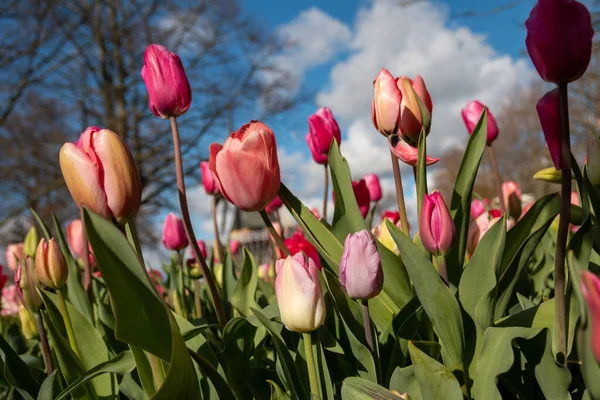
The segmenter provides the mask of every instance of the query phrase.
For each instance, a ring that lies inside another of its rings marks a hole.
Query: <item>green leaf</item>
[[[470,206],[473,188],[478,169],[481,161],[486,144],[487,136],[488,112],[485,108],[480,118],[471,135],[462,160],[455,183],[453,194],[451,201],[450,210],[453,217],[456,233],[454,243],[447,257],[448,278],[453,285],[458,286],[462,272],[467,243],[470,218]]]
[[[419,384],[416,378],[413,365],[410,365],[404,368],[397,367],[392,374],[390,381],[390,389],[395,390],[400,393],[407,393],[410,400],[423,400]]]
[[[258,308],[258,305],[255,300],[255,294],[257,286],[257,270],[255,262],[249,250],[244,247],[244,259],[243,268],[237,282],[231,298],[231,303],[242,315],[247,316],[252,315],[250,308]]]
[[[30,211],[33,215],[40,228],[44,234],[46,240],[51,240],[52,236],[48,227],[38,214],[34,209],[30,207],[29,209]]]
[[[267,380],[267,381],[270,385],[272,390],[271,393],[270,400],[289,400],[291,399],[289,395],[280,388],[275,382],[271,380]]]
[[[30,370],[25,363],[6,341],[3,336],[0,335],[0,354],[3,364],[3,368],[2,373],[5,380],[14,388],[23,390],[32,396],[35,396],[39,389],[40,385],[34,378]]]
[[[419,385],[422,396],[426,399],[432,399],[463,400],[463,395],[459,384],[454,376],[448,369],[426,354],[418,349],[412,342],[409,342],[408,347],[412,362],[413,362],[414,373]]]
[[[223,335],[224,348],[223,352],[226,362],[226,373],[229,384],[237,399],[252,399],[252,393],[249,386],[253,386],[248,380],[247,367],[253,354],[254,346],[254,339],[257,329],[244,318],[239,317],[230,320],[224,328]],[[242,272],[241,277],[245,274]]]
[[[465,339],[460,306],[457,300],[443,281],[435,268],[431,263],[425,253],[420,250],[415,244],[390,221],[386,221],[390,233],[396,244],[415,288],[416,293],[424,309],[435,328],[442,345],[446,349],[447,357],[446,364],[453,369],[463,370]]]
[[[596,399],[600,398],[600,365],[596,360],[592,346],[592,340],[594,333],[592,329],[591,321],[589,311],[586,309],[587,316],[586,323],[582,323],[577,331],[577,351],[579,359],[581,362],[581,372],[591,399]]]
[[[398,396],[389,390],[373,382],[357,377],[349,377],[344,380],[342,384],[341,394],[342,400],[399,400]]]
[[[416,179],[418,218],[420,218],[421,214],[421,210],[424,200],[425,195],[428,191],[427,186],[426,163],[426,139],[427,135],[422,127],[419,138],[418,147],[418,154],[416,175]]]
[[[493,324],[496,298],[496,285],[504,248],[506,232],[506,219],[503,217],[489,229],[477,245],[475,252],[463,271],[459,286],[459,298],[463,307],[480,328],[485,329]]]
[[[56,380],[58,370],[54,370],[51,375],[50,375],[43,381],[37,396],[37,400],[55,400],[55,394],[54,396],[55,391],[59,390],[59,381]]]

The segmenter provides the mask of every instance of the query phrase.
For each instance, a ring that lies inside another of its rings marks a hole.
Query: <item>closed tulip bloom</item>
[[[153,44],[147,47],[144,54],[144,66],[142,67],[141,74],[148,92],[149,103],[152,113],[158,117],[165,119],[171,117],[178,117],[186,112],[189,108],[191,103],[192,97],[191,89],[184,69],[180,58],[174,53],[169,52],[165,46]]]
[[[322,156],[327,158],[332,141],[335,139],[339,146],[341,139],[341,134],[340,129],[330,109],[325,107],[319,109],[316,113],[310,116],[308,120],[309,128],[309,132],[306,139],[313,152],[313,150]]]
[[[362,180],[352,182],[352,186],[359,209],[364,219],[366,217],[369,211],[370,203],[371,199],[370,194],[364,179],[360,179]]]
[[[387,218],[383,218],[383,219],[380,225],[376,226],[371,230],[375,238],[383,245],[391,251],[398,255],[399,255],[399,251],[397,246],[395,242],[390,233],[386,223]],[[394,224],[400,228],[401,228],[401,224],[399,220]]]
[[[208,253],[207,248],[205,241],[201,240],[197,240],[197,243],[201,254],[204,259],[205,259],[208,257]]]
[[[431,253],[438,256],[443,255],[449,250],[454,239],[455,231],[454,223],[447,207],[440,193],[435,191],[430,195],[425,195],[421,212],[419,227],[420,237],[424,247]]]
[[[87,207],[92,211],[106,218],[115,218],[119,223],[123,224],[136,214],[140,206],[141,200],[141,184],[138,172],[128,147],[122,141],[117,134],[107,129],[100,129],[96,127],[88,127],[76,143],[65,143],[60,150],[60,164],[63,176],[70,193],[78,207]]]
[[[502,187],[503,201],[505,205],[509,215],[514,218],[518,218],[521,214],[522,208],[521,196],[522,197],[521,191],[519,185],[513,181],[503,182]]]
[[[370,174],[363,177],[364,180],[370,195],[370,200],[374,202],[381,200],[382,196],[382,192],[378,175],[376,174]]]
[[[583,271],[580,286],[584,297],[587,304],[590,315],[590,319],[592,334],[592,349],[597,362],[600,363],[600,278],[591,272],[587,271]]]
[[[231,254],[236,254],[239,250],[241,246],[241,245],[240,241],[233,239],[235,240],[231,240],[229,244],[229,247]]]
[[[430,95],[426,87],[425,83],[423,79],[420,75],[416,75],[416,76],[412,83],[412,87],[422,102],[431,114],[432,113],[433,107],[432,100]]]
[[[326,308],[319,278],[319,270],[313,261],[303,253],[298,253],[293,256],[289,256],[285,259],[281,259],[276,262],[276,269],[275,292],[282,322],[288,330],[298,332],[309,332],[315,330],[321,326],[325,319]]]
[[[470,213],[472,219],[476,219],[477,218],[486,211],[486,206],[489,205],[489,201],[486,199],[483,201],[477,198],[472,200],[471,204]]]
[[[547,145],[553,162],[556,169],[561,169],[561,144],[560,121],[560,103],[558,88],[545,94],[537,103],[536,108]]]
[[[28,309],[36,311],[42,306],[42,300],[36,288],[36,277],[35,264],[32,257],[26,257],[26,259],[19,263],[19,266],[14,277],[18,295],[21,301]]]
[[[428,135],[431,122],[431,112],[424,101],[419,102],[419,98],[413,86],[413,81],[407,77],[401,77],[397,79],[397,85],[401,92],[402,96],[400,106],[400,133],[405,141],[417,145],[419,138],[422,128]],[[420,90],[426,90],[421,77],[420,81],[422,85]],[[429,103],[431,106],[431,101],[429,98]]]
[[[346,289],[348,296],[354,299],[366,300],[375,297],[381,292],[383,285],[383,272],[380,258],[375,240],[371,234],[365,229],[353,234],[349,234],[346,238],[344,244],[344,248],[339,266],[340,280],[341,285]]]
[[[290,253],[295,254],[301,252],[307,255],[315,264],[319,270],[322,268],[320,262],[319,255],[317,250],[305,237],[302,232],[296,231],[291,237],[284,239],[284,243],[290,252]]]
[[[470,135],[476,126],[480,118],[485,107],[480,101],[470,101],[461,111],[462,118]],[[489,109],[487,109],[487,144],[490,145],[497,138],[499,131],[495,118]]]
[[[45,239],[41,239],[36,252],[35,263],[35,274],[39,282],[52,289],[61,289],[66,282],[68,275],[68,268],[64,257],[58,245],[54,239],[47,241]]]
[[[265,209],[266,212],[269,213],[273,213],[279,209],[283,205],[282,201],[279,196],[276,196],[273,200]]]
[[[242,126],[238,131],[231,134],[223,146],[214,142],[210,147],[210,168],[219,185],[221,192],[228,201],[244,211],[259,211],[265,208],[277,196],[280,185],[280,174],[275,137],[270,128],[262,122],[252,121]]]
[[[396,135],[392,135],[389,142],[392,153],[401,161],[411,166],[416,167],[418,162],[418,149],[400,138],[400,136]],[[428,156],[426,156],[425,162],[428,167],[436,163],[441,159]]]
[[[70,222],[67,226],[67,237],[69,246],[73,254],[78,258],[82,258],[84,252],[83,229],[83,224],[81,219],[77,219]]]
[[[35,338],[38,336],[38,332],[37,325],[35,319],[33,315],[25,306],[21,305],[18,310],[18,316],[20,321],[21,327],[21,331],[26,340],[30,340]]]
[[[382,216],[382,220],[389,219],[393,224],[397,224],[398,223],[400,219],[400,215],[399,212],[387,210],[383,212]]]
[[[163,225],[162,238],[163,245],[169,250],[177,251],[186,248],[189,243],[185,230],[184,223],[182,219],[178,217],[173,213],[169,213],[166,218]]]
[[[527,31],[526,46],[530,57],[538,73],[544,80],[558,84],[573,82],[582,76],[590,62],[592,46],[593,30],[589,11],[582,3],[572,0],[538,0],[525,23]]]
[[[217,182],[214,178],[209,166],[209,162],[205,161],[201,161],[200,166],[202,177],[202,181],[206,194],[213,195],[219,193],[219,188]]]
[[[24,243],[14,243],[8,245],[6,249],[5,258],[9,269],[13,272],[17,271],[18,262],[23,259],[25,255],[24,252]]]
[[[0,263],[0,290],[3,288],[8,280],[8,276],[4,271],[3,272],[4,268]]]
[[[402,99],[402,95],[394,77],[390,74],[388,70],[384,68],[378,75],[373,83],[374,87],[374,98],[372,104],[372,120],[375,127],[381,134],[388,136],[397,133],[400,123],[400,104]]]
[[[306,140],[312,155],[314,161],[318,164],[324,165],[328,163],[328,154],[323,154],[319,152],[318,151],[314,142],[314,140],[310,133],[307,133],[305,137]]]

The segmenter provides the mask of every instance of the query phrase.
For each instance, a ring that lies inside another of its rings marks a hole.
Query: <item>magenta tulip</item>
[[[454,239],[455,229],[453,221],[449,211],[440,193],[435,191],[430,195],[425,195],[421,212],[419,224],[419,234],[424,247],[431,253],[438,256],[443,255],[449,250]]]
[[[162,238],[163,244],[167,249],[176,251],[181,250],[187,247],[189,243],[185,230],[184,224],[182,219],[177,217],[174,213],[169,213],[166,218],[163,225]]]
[[[561,169],[561,151],[560,112],[560,104],[559,91],[558,89],[554,89],[543,96],[538,102],[536,107],[544,136],[553,162],[556,169]]]
[[[191,103],[192,97],[191,89],[184,69],[180,59],[175,53],[171,53],[163,45],[152,44],[147,47],[144,54],[144,66],[142,67],[141,74],[148,92],[149,103],[152,113],[158,117],[165,119],[171,117],[178,117],[186,112],[189,108]]]
[[[583,271],[580,286],[589,310],[592,335],[592,350],[598,363],[600,363],[600,278],[594,274],[588,271]]]
[[[341,139],[341,135],[339,127],[329,108],[325,107],[319,109],[316,113],[310,116],[308,120],[309,128],[309,132],[306,137],[307,142],[313,154],[313,157],[317,163],[324,164],[323,159],[327,162],[330,147],[333,140],[336,140],[339,146]],[[315,157],[315,153],[319,155],[319,157]]]
[[[538,0],[525,23],[527,29],[526,46],[532,61],[539,75],[546,81],[558,84],[572,82],[581,77],[586,70],[590,62],[594,32],[589,11],[582,3],[572,0]]]
[[[380,184],[379,178],[377,174],[370,174],[363,177],[364,180],[370,195],[370,200],[374,202],[381,200],[382,196],[382,190]]]
[[[205,241],[203,240],[197,240],[198,247],[203,258],[206,259],[207,259],[208,255],[207,247]]]
[[[361,181],[353,181],[352,184],[356,200],[363,218],[365,218],[369,212],[371,197],[369,190],[364,179],[359,180]]]
[[[312,137],[310,133],[307,133],[305,137],[306,140],[312,155],[314,161],[318,164],[324,165],[328,163],[328,154],[325,154],[319,153],[314,142]]]
[[[373,83],[374,87],[374,98],[372,104],[372,118],[375,128],[383,135],[388,136],[397,133],[400,125],[400,105],[402,98],[402,94],[396,83],[396,79],[390,74],[388,70],[384,68],[380,72]]]
[[[470,101],[461,111],[462,118],[470,135],[476,126],[480,118],[485,107],[480,101]],[[499,131],[495,118],[489,109],[487,111],[487,144],[490,145],[497,138]]]
[[[346,289],[348,296],[354,299],[366,300],[375,297],[381,292],[383,285],[383,273],[382,266],[375,239],[366,229],[364,229],[354,234],[350,234],[345,238],[344,247],[339,266],[339,275],[341,285]]]
[[[213,195],[219,193],[219,190],[217,182],[214,178],[213,174],[210,169],[209,162],[205,161],[201,161],[200,166],[202,177],[202,181],[206,194]]]
[[[400,219],[400,215],[399,212],[387,210],[383,212],[382,216],[382,220],[387,219],[385,218],[390,219],[390,220],[393,224],[397,224],[398,223]]]
[[[405,141],[401,139],[398,135],[391,135],[390,138],[390,148],[392,152],[398,159],[407,164],[411,166],[416,167],[418,162],[418,149],[409,144]],[[436,163],[441,159],[428,156],[426,156],[425,161],[426,165],[429,166]]]
[[[265,209],[266,212],[268,213],[272,213],[276,212],[279,208],[281,208],[283,204],[282,201],[279,196],[276,196],[273,200]]]
[[[486,211],[486,207],[489,203],[490,202],[486,199],[485,198],[483,202],[479,199],[473,199],[471,203],[470,214],[472,219],[476,219],[482,214]]]

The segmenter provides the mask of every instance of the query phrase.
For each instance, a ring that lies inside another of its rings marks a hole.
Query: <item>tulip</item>
[[[169,250],[178,251],[187,247],[189,243],[185,230],[183,219],[177,217],[174,213],[169,213],[166,218],[163,225],[162,238],[163,245]]]
[[[392,135],[397,133],[400,125],[400,105],[402,98],[402,94],[398,86],[394,77],[390,74],[388,70],[384,68],[378,75],[373,83],[374,87],[374,98],[372,102],[372,117],[373,123],[377,131],[386,136]]]
[[[60,150],[60,166],[67,186],[78,207],[87,207],[92,211],[108,219],[115,218],[119,223],[123,224],[136,214],[141,202],[141,184],[138,172],[128,147],[124,144],[117,134],[107,129],[100,129],[96,127],[88,127],[76,143],[65,143]]]
[[[8,267],[13,272],[17,271],[18,262],[23,259],[25,255],[24,252],[24,243],[14,243],[7,246],[5,256]]]
[[[461,111],[462,117],[469,134],[472,134],[482,114],[485,107],[480,101],[470,101]],[[487,145],[491,145],[492,142],[496,140],[499,130],[495,119],[489,108],[487,111]]]
[[[386,218],[383,218],[381,224],[373,228],[372,232],[375,238],[384,246],[397,255],[399,255],[399,250],[393,238],[392,237],[386,224]],[[400,228],[400,220],[395,225]]]
[[[387,210],[385,211],[384,211],[382,216],[382,220],[389,219],[393,224],[397,224],[398,223],[400,219],[400,215],[399,212],[392,211],[388,210]]]
[[[259,266],[257,270],[257,274],[258,278],[263,280],[264,282],[268,282],[269,278],[269,275],[270,267],[269,263],[264,263]]]
[[[501,218],[501,214],[500,210],[495,209],[485,212],[478,217],[473,221],[471,223],[469,227],[467,242],[467,251],[472,255],[481,239],[490,228]],[[514,226],[514,221],[507,221],[507,230]]]
[[[293,236],[284,240],[284,244],[292,254],[295,254],[301,252],[307,255],[315,264],[320,271],[321,265],[318,252],[316,248],[305,238],[302,232],[296,231]]]
[[[30,340],[36,338],[38,335],[37,325],[33,315],[25,306],[21,305],[18,309],[18,315],[21,327],[21,331],[25,339]]]
[[[325,319],[326,308],[319,278],[319,270],[313,260],[301,252],[276,262],[276,269],[275,292],[282,322],[288,330],[298,332],[309,332],[315,330],[322,325]]]
[[[269,127],[258,121],[253,121],[244,125],[236,132],[232,133],[223,146],[213,143],[210,147],[210,158],[209,165],[224,197],[243,211],[259,211],[265,208],[277,195],[280,185],[280,170],[277,155],[275,136]]]
[[[310,210],[313,215],[318,219],[320,219],[321,218],[320,213],[318,209],[319,208],[314,207],[312,208],[310,209],[312,210]]]
[[[208,256],[207,247],[205,241],[201,240],[197,240],[198,247],[203,258],[206,259]]]
[[[54,239],[47,241],[45,239],[41,239],[36,251],[35,264],[35,273],[39,282],[52,289],[61,289],[66,282],[68,275],[68,268],[64,257],[58,245]]]
[[[36,311],[42,306],[42,300],[36,288],[36,277],[35,264],[33,258],[27,257],[20,263],[15,275],[15,283],[20,301],[23,304],[30,310]]]
[[[202,177],[202,181],[206,194],[213,195],[219,193],[219,190],[217,182],[214,178],[209,166],[209,162],[205,161],[201,161],[200,166]]]
[[[367,187],[370,196],[370,200],[374,202],[381,200],[382,196],[382,192],[378,175],[374,174],[370,174],[363,177],[363,178]]]
[[[449,211],[440,193],[435,191],[430,195],[425,195],[421,212],[419,227],[420,238],[425,248],[431,253],[437,256],[445,254],[450,248],[454,239],[455,229],[453,221]]]
[[[71,250],[74,255],[78,258],[82,258],[84,253],[83,224],[81,219],[77,219],[70,222],[67,226],[67,239]]]
[[[37,244],[39,240],[38,236],[37,231],[35,227],[31,227],[26,236],[24,240],[23,247],[23,253],[28,256],[34,257],[35,255]]]
[[[560,121],[560,102],[558,89],[554,89],[543,96],[538,102],[536,107],[541,125],[552,160],[556,169],[561,169],[561,144]]]
[[[21,303],[18,293],[17,286],[13,284],[3,287],[2,291],[1,308],[0,315],[4,317],[16,316]]]
[[[269,213],[273,213],[279,209],[283,205],[282,201],[279,196],[276,196],[273,200],[265,209],[266,212]]]
[[[433,107],[432,100],[423,79],[420,75],[417,75],[412,83],[412,87],[423,104],[431,114]]]
[[[489,205],[489,201],[485,198],[483,202],[479,199],[474,199],[471,203],[470,213],[472,219],[476,219],[477,218],[486,211],[487,206]]]
[[[163,281],[162,274],[157,270],[151,269],[149,271],[148,269],[148,274],[152,281],[155,285],[158,291],[161,296],[164,295],[165,291],[163,285],[162,287]]]
[[[235,239],[230,241],[229,246],[231,254],[236,254],[241,246],[241,244],[239,240],[235,240]]]
[[[591,272],[587,271],[583,271],[580,283],[581,290],[587,304],[589,311],[592,335],[591,334],[592,346],[592,350],[597,362],[600,363],[600,278]]]
[[[147,47],[144,54],[144,66],[142,67],[141,74],[148,92],[149,102],[150,108],[153,114],[161,118],[166,119],[170,117],[178,117],[186,112],[189,108],[191,103],[192,97],[191,89],[184,69],[180,59],[176,54],[168,51],[164,46],[153,44]]]
[[[370,192],[364,179],[359,180],[361,181],[353,181],[352,185],[356,200],[363,218],[367,216],[369,210],[371,198]]]
[[[503,196],[502,200],[507,208],[509,216],[514,218],[518,218],[521,214],[522,209],[521,196],[522,196],[520,188],[518,184],[512,181],[502,183],[502,192]]]
[[[341,137],[340,129],[329,108],[324,107],[319,109],[316,113],[310,116],[308,120],[309,128],[309,132],[306,136],[306,139],[314,159],[316,163],[323,164],[327,163],[329,150],[333,139],[340,145]]]
[[[393,154],[399,159],[405,163],[411,166],[416,167],[418,162],[418,149],[412,146],[405,141],[401,139],[398,135],[393,135],[389,137],[390,148]],[[441,159],[431,157],[426,155],[425,162],[428,167],[436,163]]]
[[[419,138],[422,128],[428,135],[431,122],[431,111],[419,97],[414,88],[414,83],[410,78],[404,77],[397,78],[397,85],[401,92],[400,115],[400,133],[404,140],[414,145],[418,143]],[[421,77],[419,75],[420,85],[419,89],[427,92]],[[429,105],[431,105],[431,99],[429,98]]]
[[[594,31],[592,26],[590,13],[586,7],[578,1],[570,0],[538,0],[525,23],[527,29],[526,46],[530,57],[539,75],[546,81],[558,84],[573,82],[582,76],[590,62]]]
[[[554,167],[549,167],[536,172],[532,177],[536,180],[552,183],[561,183],[562,179],[562,171],[558,170]]]
[[[595,186],[598,187],[600,186],[600,138],[596,136],[589,141],[587,151],[587,171],[590,182]]]
[[[8,280],[8,275],[3,272],[4,267],[0,264],[0,290],[3,288]]]
[[[339,266],[340,283],[346,289],[348,296],[354,299],[367,300],[377,296],[381,292],[383,285],[383,273],[381,261],[375,240],[371,234],[365,229],[354,234],[350,234],[345,238],[344,247]]]

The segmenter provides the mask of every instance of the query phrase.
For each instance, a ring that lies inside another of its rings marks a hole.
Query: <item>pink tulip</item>
[[[7,286],[2,289],[2,295],[1,304],[2,308],[0,314],[4,317],[16,316],[21,302],[19,298],[17,289],[16,285],[12,284]]]
[[[310,208],[312,209],[310,210],[313,215],[318,219],[320,219],[321,218],[319,210],[316,207],[312,207],[314,208]]]
[[[323,324],[325,317],[326,309],[319,277],[319,270],[313,261],[303,253],[298,253],[293,256],[278,260],[276,264],[275,292],[282,322],[288,330],[298,332],[309,332],[315,330]]]
[[[584,5],[577,1],[571,0],[538,0],[525,23],[527,29],[526,46],[533,63],[539,75],[546,81],[558,84],[572,82],[581,77],[588,67],[591,57],[593,30],[589,11]]]
[[[522,197],[521,191],[519,185],[513,181],[503,182],[502,187],[502,192],[503,196],[502,200],[506,207],[510,216],[514,218],[518,218],[521,214],[522,210],[521,196]]]
[[[425,108],[421,109],[418,99],[420,97],[413,86],[414,82],[409,78],[404,76],[397,79],[397,85],[402,94],[400,106],[400,133],[403,139],[414,145],[417,145],[422,128],[428,135],[431,122],[431,111],[422,99],[422,102]],[[419,75],[419,82],[418,86],[420,91],[425,91],[427,97],[429,97],[422,79]],[[429,104],[431,107],[431,99],[429,98]]]
[[[366,300],[377,296],[382,290],[384,277],[380,257],[378,251],[376,242],[372,235],[365,229],[354,234],[350,234],[345,238],[344,247],[339,266],[340,283],[346,289],[348,296],[354,299]]]
[[[418,162],[418,149],[409,144],[396,135],[392,135],[390,138],[390,148],[393,154],[399,159],[405,163],[411,166],[416,167]],[[425,162],[428,167],[436,163],[441,159],[426,156]]]
[[[370,174],[363,177],[364,180],[370,195],[370,200],[374,202],[381,200],[382,196],[382,190],[380,184],[379,178],[377,174]]]
[[[223,146],[214,142],[210,147],[210,167],[224,197],[243,211],[259,211],[265,208],[277,196],[280,185],[280,170],[278,161],[275,137],[270,128],[261,122],[257,121],[253,121],[244,125],[236,132],[232,133]]]
[[[84,206],[96,213],[108,219],[115,218],[118,222],[123,224],[136,214],[140,206],[141,200],[141,185],[140,178],[129,149],[117,134],[107,129],[100,129],[96,127],[88,127],[76,143],[65,143],[60,150],[60,164],[64,179],[71,194],[78,207]]]
[[[412,83],[413,88],[416,93],[419,97],[422,102],[426,107],[431,114],[433,106],[431,97],[426,87],[425,83],[423,79],[420,75],[416,75],[416,76]]]
[[[558,89],[554,89],[543,96],[538,102],[536,107],[544,136],[553,162],[556,169],[561,169],[561,144],[560,121],[560,102]]]
[[[283,205],[282,201],[279,196],[276,196],[273,200],[265,209],[266,212],[269,213],[273,213],[279,209]]]
[[[438,256],[443,255],[449,250],[454,239],[455,229],[453,221],[449,211],[440,193],[435,191],[430,195],[425,194],[419,224],[419,229],[420,237],[424,247],[431,253]]]
[[[231,254],[235,254],[238,252],[241,245],[241,242],[235,239],[230,241],[229,246]]]
[[[383,220],[387,218],[394,224],[396,224],[398,223],[400,219],[400,215],[399,212],[397,212],[388,210],[384,212],[383,211],[382,220]]]
[[[67,233],[67,238],[69,246],[73,254],[78,258],[82,258],[84,251],[83,228],[83,224],[81,219],[75,219],[68,224],[66,229]]]
[[[591,272],[589,271],[583,271],[580,286],[589,310],[592,335],[592,350],[597,362],[600,363],[600,278]]]
[[[24,243],[14,243],[7,246],[5,256],[8,267],[13,273],[17,270],[18,262],[25,258],[24,249]]]
[[[339,127],[329,108],[325,107],[319,109],[316,113],[310,116],[308,120],[309,128],[309,132],[306,137],[307,143],[308,143],[314,158],[317,163],[323,164],[323,158],[327,162],[330,147],[333,140],[336,140],[339,146],[341,139],[341,135]],[[315,157],[315,153],[319,155],[319,157]]]
[[[485,106],[480,101],[470,101],[461,111],[462,117],[469,134],[472,134],[481,116]],[[497,138],[499,131],[495,118],[488,108],[487,119],[487,144],[490,145]]]
[[[166,218],[163,225],[162,238],[163,245],[169,250],[173,250],[176,251],[181,250],[187,247],[189,243],[185,230],[183,219],[177,217],[174,213],[169,213]]]
[[[374,81],[374,98],[372,104],[372,118],[375,128],[383,135],[388,136],[397,133],[400,125],[400,104],[402,99],[402,95],[394,77],[390,74],[388,70],[383,68]]]
[[[207,247],[205,241],[201,240],[197,240],[197,243],[201,254],[204,259],[207,259],[208,255]]]
[[[489,200],[485,199],[482,201],[479,199],[473,199],[471,203],[470,213],[472,219],[476,219],[477,218],[486,211],[487,206],[489,205]]]
[[[205,161],[201,161],[200,166],[202,177],[202,182],[206,193],[210,195],[219,194],[219,188],[217,182],[214,177],[211,171],[209,166],[209,162]]]
[[[471,223],[469,227],[467,242],[467,251],[472,255],[481,239],[485,234],[496,222],[500,220],[501,214],[500,210],[494,209],[487,212],[485,212],[478,217],[473,221]],[[509,220],[507,223],[507,230],[511,229],[515,224],[514,220]]]
[[[325,154],[319,153],[313,140],[310,133],[307,133],[305,137],[306,140],[312,155],[314,161],[319,164],[324,165],[328,163],[328,154]]]
[[[152,113],[158,117],[165,119],[171,117],[178,117],[186,112],[189,108],[191,103],[192,97],[191,89],[184,69],[180,59],[175,53],[171,53],[163,45],[152,44],[147,47],[144,54],[144,66],[142,67],[141,74],[148,92],[149,103]]]

